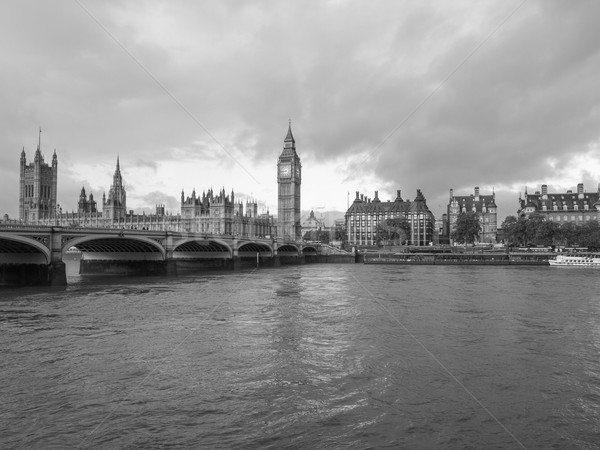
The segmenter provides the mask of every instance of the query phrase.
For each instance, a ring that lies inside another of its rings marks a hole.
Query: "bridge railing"
[[[0,231],[16,231],[14,230],[21,231],[49,231],[52,227],[45,225],[32,225],[26,224],[4,223],[0,223]]]

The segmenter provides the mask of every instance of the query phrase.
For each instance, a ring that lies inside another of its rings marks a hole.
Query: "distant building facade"
[[[451,235],[455,228],[458,217],[461,213],[469,212],[473,212],[478,215],[481,227],[481,231],[479,235],[479,242],[484,243],[497,243],[497,206],[495,202],[495,194],[493,191],[491,195],[481,195],[479,187],[475,187],[473,194],[465,196],[455,196],[453,189],[450,189],[450,198],[447,207],[447,224],[445,232],[449,238],[449,242],[452,243]]]
[[[309,215],[306,219],[302,221],[301,226],[301,232],[303,237],[307,232],[314,232],[321,231],[325,230],[325,224],[323,220],[316,217],[313,210],[311,210]]]
[[[596,192],[585,192],[583,183],[578,183],[576,192],[569,190],[559,193],[548,193],[548,189],[546,184],[541,186],[541,192],[537,191],[533,194],[528,194],[526,189],[523,197],[519,196],[519,206],[518,215],[528,217],[533,214],[540,214],[548,220],[556,222],[560,224],[569,222],[577,224],[582,224],[587,221],[592,220],[598,221],[600,214],[600,184]]]
[[[41,220],[47,219],[55,214],[57,206],[57,171],[58,165],[56,151],[55,149],[50,166],[45,162],[41,150],[41,129],[38,144],[32,163],[27,164],[25,151],[24,147],[21,153],[20,162],[19,212],[19,220],[26,222],[34,222]]]
[[[89,198],[86,195],[85,189],[86,188],[82,187],[78,203],[78,214],[92,214],[97,213],[97,204],[93,197],[93,193],[90,193]]]
[[[399,189],[395,200],[383,202],[378,198],[378,191],[375,191],[375,197],[371,200],[357,191],[356,196],[345,215],[347,242],[352,245],[377,245],[379,241],[378,228],[380,224],[384,224],[387,219],[404,218],[410,225],[411,233],[408,245],[423,246],[429,245],[433,242],[434,236],[435,218],[427,206],[425,198],[419,188],[414,201],[403,200]]]

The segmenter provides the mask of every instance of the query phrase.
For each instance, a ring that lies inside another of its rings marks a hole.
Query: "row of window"
[[[573,204],[573,206],[572,210],[576,211],[580,210],[578,204]],[[584,208],[583,207],[584,212],[589,210],[589,205],[587,204],[583,204]],[[569,209],[567,204],[564,204],[562,209],[564,210],[562,211],[568,211]],[[553,207],[553,211],[558,211],[558,205],[554,204]],[[543,204],[545,205],[542,205],[542,209],[543,211],[547,211],[547,205]]]
[[[376,218],[368,216],[370,217],[349,217],[349,223],[356,224],[360,223],[364,225],[366,223],[383,223],[389,218],[383,218],[385,217],[380,218],[378,217]],[[418,219],[420,220],[424,220],[429,217],[427,217],[423,214],[419,215],[402,217],[408,221],[414,221]],[[398,217],[393,217],[396,218]]]
[[[571,215],[569,220],[569,215],[565,215],[563,216],[562,217],[562,221],[566,222],[571,221],[582,221],[584,220],[584,216],[578,215],[580,216]],[[550,217],[549,215],[549,220],[554,221],[561,221],[561,217],[560,215],[556,215],[556,216],[551,215]],[[592,220],[597,220],[597,216],[585,216],[585,220],[587,221]]]

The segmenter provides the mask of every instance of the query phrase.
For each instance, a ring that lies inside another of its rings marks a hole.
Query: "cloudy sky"
[[[469,195],[477,185],[484,195],[495,191],[501,219],[516,212],[520,192],[547,184],[550,191],[573,189],[582,181],[586,191],[597,191],[600,174],[600,2],[594,0],[408,1],[182,1],[3,0],[0,4],[0,188],[0,214],[18,215],[18,171],[21,148],[32,161],[41,128],[42,153],[48,163],[55,148],[59,163],[59,202],[65,211],[74,209],[82,186],[99,201],[110,185],[118,155],[131,209],[151,211],[158,202],[177,213],[181,191],[234,190],[239,199],[254,198],[273,214],[277,206],[276,164],[290,120],[303,167],[302,208],[320,213],[330,210],[345,211],[356,190],[371,197],[377,189],[381,200],[394,199],[397,188],[411,201],[421,188],[435,217],[441,217],[452,187],[457,195]]]

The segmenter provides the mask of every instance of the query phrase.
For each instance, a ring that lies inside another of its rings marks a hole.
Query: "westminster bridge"
[[[234,235],[215,235],[185,232],[135,229],[67,227],[6,224],[0,224],[0,284],[28,284],[66,285],[65,259],[76,248],[81,257],[79,273],[107,273],[162,274],[176,275],[178,268],[215,268],[232,269],[260,265],[277,266],[281,264],[303,264],[307,262],[321,262],[324,257],[336,262],[354,262],[353,256],[344,252],[329,254],[329,247],[303,242],[285,242],[272,238],[241,238]]]

